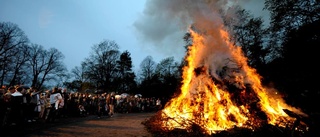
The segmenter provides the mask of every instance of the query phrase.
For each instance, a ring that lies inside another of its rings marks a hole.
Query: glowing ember
[[[186,60],[189,64],[183,68],[183,84],[181,88],[181,94],[169,102],[162,111],[162,116],[165,120],[161,122],[161,127],[171,130],[177,128],[184,129],[188,129],[194,124],[198,125],[208,134],[216,133],[218,131],[229,129],[236,127],[243,127],[253,129],[260,126],[263,122],[274,125],[281,126],[289,126],[294,123],[295,118],[289,116],[282,110],[286,109],[301,115],[306,115],[299,110],[287,105],[283,99],[278,95],[276,90],[263,87],[260,80],[262,78],[256,73],[255,69],[249,67],[246,59],[243,55],[240,47],[234,46],[230,43],[228,34],[221,25],[216,33],[206,32],[206,35],[202,35],[190,30],[193,42],[193,45],[189,47]],[[232,91],[227,85],[235,86],[237,90]]]

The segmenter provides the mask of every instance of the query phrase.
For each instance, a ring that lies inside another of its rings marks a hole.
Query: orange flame
[[[267,117],[268,124],[284,126],[288,123],[292,123],[296,120],[288,115],[282,110],[285,109],[304,115],[300,110],[289,106],[285,102],[279,95],[277,95],[275,90],[268,89],[263,87],[260,81],[261,77],[256,73],[255,69],[251,68],[247,65],[247,60],[243,55],[240,47],[232,45],[229,41],[228,33],[220,27],[219,33],[214,35],[209,36],[201,35],[191,30],[190,31],[193,41],[193,45],[188,48],[188,55],[186,58],[188,65],[183,68],[183,84],[181,88],[181,94],[169,102],[162,111],[162,117],[169,118],[162,122],[162,127],[166,127],[170,130],[176,128],[187,129],[195,123],[203,129],[209,134],[215,133],[222,130],[230,129],[236,126],[239,127],[252,128],[259,125],[259,121],[255,119],[257,117],[251,108],[248,103],[237,104],[235,100],[231,98],[234,94],[228,92],[224,86],[218,84],[212,79],[212,75],[216,75],[212,71],[211,60],[205,54],[211,51],[210,48],[214,47],[219,48],[230,55],[228,58],[230,58],[239,66],[239,70],[227,72],[233,78],[228,80],[230,80],[237,86],[245,90],[246,84],[250,84],[253,91],[249,94],[256,94],[254,95],[249,95],[244,91],[236,95],[241,96],[249,96],[244,99],[250,100],[252,96],[256,96],[257,101],[257,105],[261,111],[263,111]],[[220,39],[219,42],[212,43],[207,39]],[[195,72],[200,68],[200,73]],[[212,54],[220,54],[216,52]],[[214,67],[219,68],[219,66]]]

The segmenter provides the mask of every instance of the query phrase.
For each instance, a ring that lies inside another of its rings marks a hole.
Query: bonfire
[[[168,135],[164,133],[170,133],[178,131],[187,133],[182,136],[191,136],[198,135],[202,136],[209,135],[217,135],[221,133],[234,131],[238,129],[250,133],[266,128],[281,132],[288,131],[293,132],[297,131],[302,132],[308,129],[307,125],[300,120],[309,116],[297,108],[293,107],[286,103],[281,94],[275,88],[265,86],[261,83],[262,78],[255,69],[249,66],[240,46],[231,41],[228,29],[224,24],[221,13],[228,13],[232,11],[231,5],[235,2],[228,1],[208,0],[190,1],[176,0],[174,1],[153,1],[159,6],[167,11],[161,13],[161,17],[167,17],[175,21],[180,21],[182,24],[187,23],[188,28],[191,40],[185,59],[186,63],[182,71],[182,84],[177,95],[175,96],[153,117],[144,122],[147,128],[154,133],[166,136]],[[231,16],[232,14],[226,14],[223,16]]]
[[[149,126],[158,131],[163,133],[179,129],[188,132],[198,132],[202,135],[210,135],[236,128],[241,128],[253,131],[258,129],[265,125],[272,125],[278,127],[289,128],[295,130],[306,130],[307,126],[302,122],[298,120],[302,117],[308,116],[299,109],[288,105],[277,90],[273,88],[263,86],[261,82],[261,76],[257,74],[256,70],[248,66],[246,57],[242,53],[241,48],[230,43],[228,33],[221,26],[217,34],[215,32],[215,39],[221,39],[216,43],[210,43],[213,35],[202,35],[190,29],[190,33],[193,41],[191,46],[189,46],[188,53],[186,57],[187,64],[183,69],[183,82],[180,94],[167,103],[165,107],[155,116],[148,121]],[[219,57],[219,61],[214,59]]]

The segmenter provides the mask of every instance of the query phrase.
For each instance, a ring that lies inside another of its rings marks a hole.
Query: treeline
[[[48,82],[55,80],[59,81],[59,78],[66,76],[67,69],[63,63],[64,56],[58,49],[52,48],[46,50],[43,46],[36,44],[30,43],[29,39],[25,34],[16,24],[9,22],[1,22],[0,25],[0,85],[3,86],[8,86],[6,87],[22,84],[27,84],[31,86],[39,88],[44,86]]]
[[[117,92],[138,93],[148,96],[171,96],[178,90],[181,83],[181,69],[184,64],[183,60],[177,62],[173,57],[166,58],[157,63],[153,60],[152,56],[148,56],[141,62],[139,72],[136,73],[132,71],[132,59],[129,51],[120,52],[116,42],[108,40],[104,40],[98,44],[92,46],[92,51],[89,56],[78,66],[67,72],[66,68],[62,61],[64,57],[58,49],[53,48],[46,50],[40,45],[30,43],[27,37],[17,25],[9,22],[2,22],[0,25],[0,84],[4,85],[27,84],[41,89],[47,86],[50,82],[55,81],[57,86],[63,86],[73,91],[92,92],[97,91],[106,92],[113,91]],[[235,45],[239,45],[248,59],[248,64],[257,70],[259,74],[263,77],[262,82],[266,85],[270,84],[278,89],[287,95],[288,102],[293,103],[298,102],[311,103],[311,101],[319,102],[319,100],[313,98],[319,97],[320,92],[317,79],[320,75],[317,63],[317,48],[320,44],[320,2],[313,0],[298,0],[292,1],[270,0],[265,0],[265,10],[270,11],[270,24],[266,24],[262,17],[254,17],[252,13],[238,7],[236,14],[237,18],[224,17],[225,25],[229,27],[232,40]],[[185,38],[186,46],[190,44],[190,40],[187,33]]]
[[[237,22],[241,24],[232,25],[235,20],[226,20],[226,24],[230,25],[233,35],[233,39],[236,45],[241,45],[242,48],[246,57],[248,57],[248,62],[252,67],[257,69],[258,73],[263,77],[262,82],[266,85],[273,86],[282,92],[289,103],[307,110],[320,112],[318,108],[312,107],[312,104],[319,103],[320,91],[317,78],[320,76],[320,66],[316,63],[318,59],[318,47],[320,43],[320,1],[314,0],[296,0],[292,1],[288,0],[265,0],[265,10],[270,11],[270,23],[268,26],[264,26],[264,22],[261,17],[255,17],[247,11],[239,9]]]
[[[156,63],[151,56],[147,56],[141,63],[138,75],[132,69],[133,67],[131,55],[129,51],[120,52],[118,44],[114,41],[108,40],[102,40],[99,44],[93,45],[89,56],[78,66],[69,71],[66,69],[66,65],[63,63],[64,55],[56,48],[45,49],[44,46],[32,43],[25,34],[16,24],[9,22],[0,22],[0,83],[1,87],[7,87],[18,85],[24,85],[44,90],[54,87],[66,87],[68,91],[85,92],[89,92],[93,93],[100,92],[136,93],[142,94],[148,97],[160,96],[167,96],[173,92],[177,86],[179,77],[178,64],[173,57],[164,58],[160,63]]]

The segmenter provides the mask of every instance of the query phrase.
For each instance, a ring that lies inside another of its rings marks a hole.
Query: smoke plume
[[[145,49],[155,48],[159,53],[159,51],[165,55],[170,56],[174,56],[176,59],[181,58],[185,55],[186,51],[184,47],[186,45],[182,38],[187,32],[191,25],[200,32],[209,36],[206,42],[215,46],[209,46],[203,50],[202,56],[206,58],[200,58],[199,63],[209,64],[215,64],[213,72],[219,67],[226,65],[221,60],[221,58],[226,59],[229,55],[225,53],[229,52],[228,46],[224,46],[224,40],[222,40],[219,31],[222,26],[223,22],[221,15],[223,13],[228,13],[231,17],[233,14],[233,7],[236,3],[225,0],[151,0],[147,0],[145,9],[142,16],[133,24],[138,32],[137,36],[144,43]]]
[[[249,0],[242,1],[232,0],[147,0],[143,14],[134,22],[134,26],[136,30],[138,39],[141,41],[141,45],[151,53],[155,51],[159,54],[160,52],[164,56],[173,56],[177,59],[183,58],[185,54],[185,50],[184,46],[187,44],[183,41],[183,37],[187,32],[190,26],[191,25],[195,26],[199,31],[203,32],[208,30],[212,30],[216,29],[222,25],[222,20],[221,15],[232,18],[234,17],[234,7],[239,5],[251,11],[255,11],[256,16],[266,15],[262,11],[263,5],[262,1],[256,2]],[[219,44],[219,40],[213,43]],[[209,49],[208,54],[212,52]],[[249,6],[253,4],[257,6]],[[262,12],[256,12],[260,10]],[[261,9],[257,9],[257,7]]]

